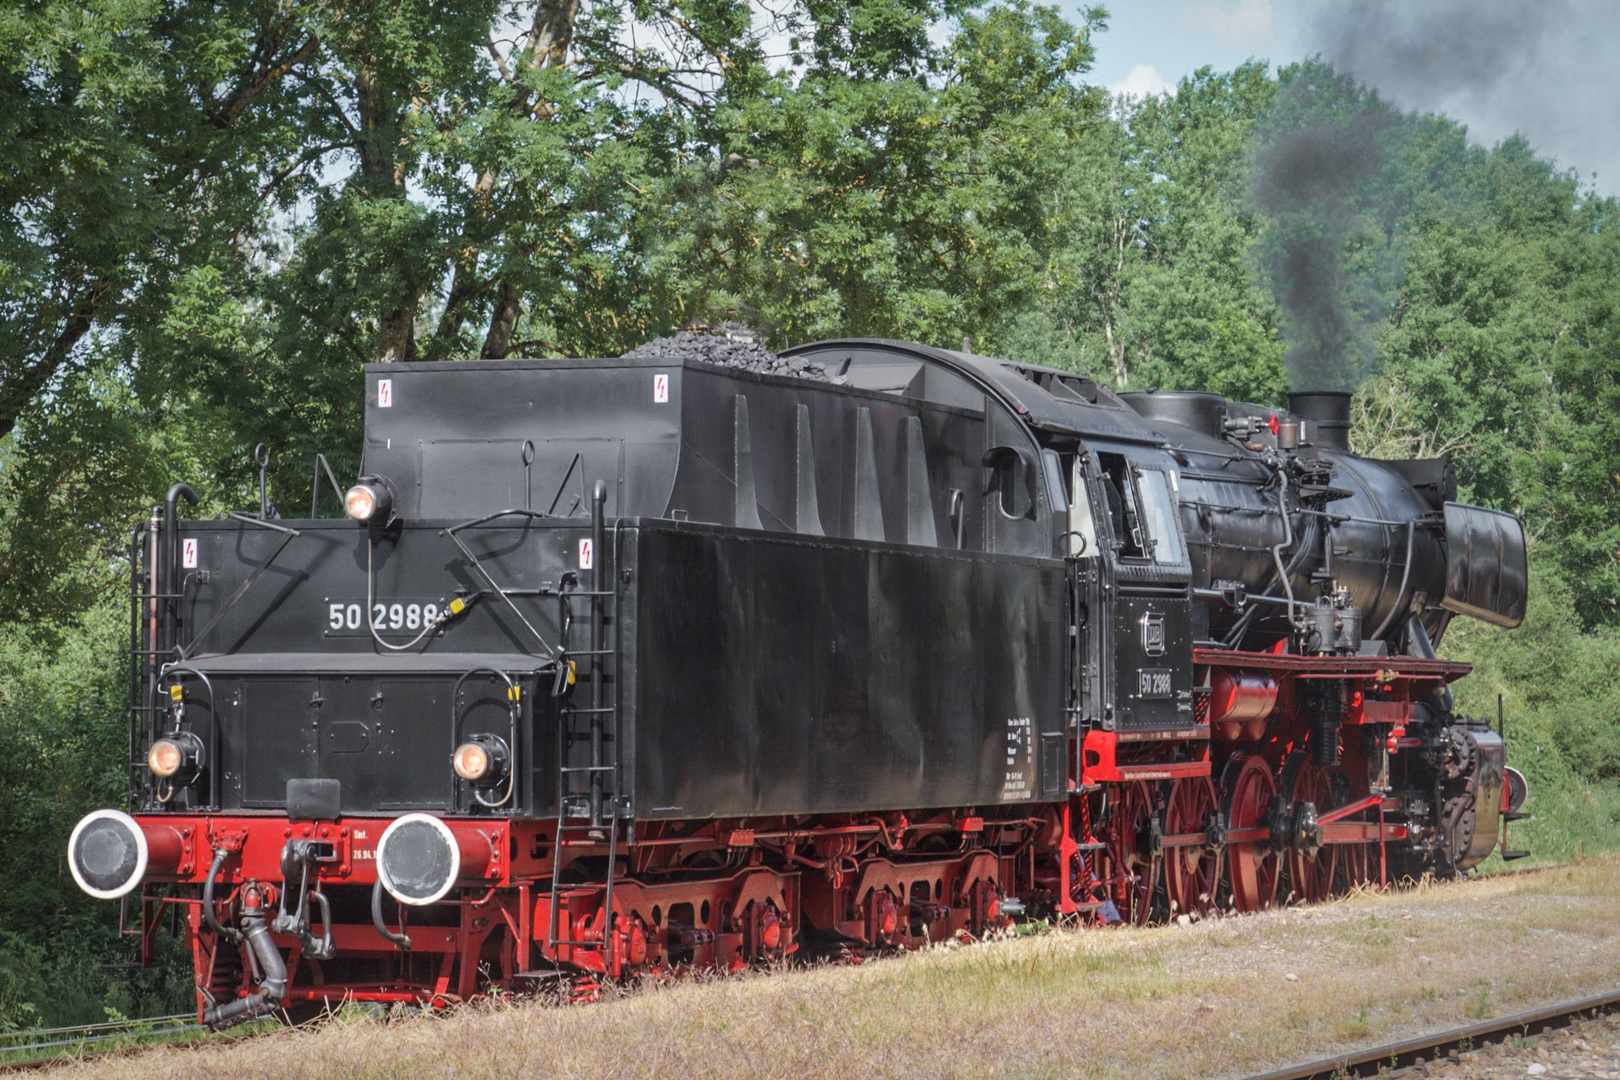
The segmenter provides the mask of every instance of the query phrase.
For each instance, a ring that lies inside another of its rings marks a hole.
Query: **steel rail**
[[[156,1017],[102,1022],[72,1026],[19,1030],[0,1032],[0,1044],[7,1041],[34,1039],[76,1032],[98,1032],[114,1029],[126,1030],[187,1021],[195,1016],[195,1012]],[[16,1048],[0,1046],[0,1051]]]
[[[204,1031],[193,1013],[0,1033],[0,1071],[36,1069],[67,1060],[101,1056],[151,1046],[172,1044],[179,1036],[193,1036]],[[41,1056],[16,1060],[3,1060],[17,1053],[48,1051]],[[108,1042],[126,1044],[115,1049],[94,1049]]]
[[[2,1059],[26,1047],[0,1048],[0,1073],[33,1071],[72,1061],[77,1062],[111,1060],[162,1047],[182,1049],[198,1049],[221,1046],[263,1037],[286,1029],[279,1027],[258,1031],[235,1032],[224,1034],[210,1032],[204,1025],[193,1023],[180,1027],[167,1027],[154,1030],[128,1029],[124,1031],[68,1040],[60,1044],[46,1044],[57,1049],[56,1053],[29,1059],[7,1061]],[[96,1044],[126,1040],[126,1044],[102,1049],[95,1049]]]
[[[1431,1063],[1453,1052],[1465,1053],[1491,1043],[1499,1043],[1511,1038],[1545,1034],[1568,1025],[1577,1020],[1620,1010],[1620,989],[1603,994],[1549,1005],[1499,1018],[1319,1060],[1273,1072],[1253,1076],[1249,1080],[1333,1080],[1337,1078],[1373,1076],[1412,1066],[1420,1059]]]

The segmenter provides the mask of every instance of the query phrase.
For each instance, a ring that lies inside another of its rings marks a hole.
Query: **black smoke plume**
[[[1373,357],[1372,327],[1387,314],[1389,257],[1399,202],[1388,174],[1393,140],[1398,139],[1398,115],[1374,95],[1317,61],[1286,73],[1275,108],[1260,129],[1252,193],[1254,204],[1271,218],[1260,253],[1283,313],[1290,381],[1295,389],[1352,389],[1369,370]],[[1358,253],[1355,265],[1350,265],[1350,248]]]
[[[1330,0],[1318,6],[1309,22],[1309,37],[1326,60],[1406,107],[1436,110],[1465,97],[1484,98],[1507,86],[1519,99],[1543,97],[1547,80],[1538,78],[1540,65],[1559,59],[1548,54],[1561,48],[1566,31],[1581,24],[1613,40],[1616,13],[1612,5],[1573,4],[1566,0],[1387,0]],[[1599,19],[1580,19],[1581,9]],[[1528,106],[1518,119],[1535,115]]]

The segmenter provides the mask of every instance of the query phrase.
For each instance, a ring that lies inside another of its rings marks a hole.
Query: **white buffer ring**
[[[401,816],[387,826],[376,846],[376,870],[384,888],[400,903],[413,906],[425,906],[438,902],[454,887],[460,875],[461,865],[460,847],[454,834],[442,820],[430,814],[418,812]]]
[[[136,821],[126,813],[112,808],[95,811],[81,819],[70,835],[68,847],[68,865],[74,879],[81,889],[92,897],[105,900],[119,899],[135,889],[144,880],[149,860],[149,848],[144,832]],[[128,851],[109,846],[116,842],[108,826],[93,827],[99,822],[113,822],[134,838],[134,861],[123,881],[110,887],[98,887],[90,882],[80,864],[82,854],[88,854],[92,860],[88,868],[90,875],[96,872],[95,859],[116,860],[119,869],[128,862]],[[92,846],[89,851],[81,853],[81,841]]]

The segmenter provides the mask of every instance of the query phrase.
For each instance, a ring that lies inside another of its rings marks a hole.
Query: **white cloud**
[[[1138,98],[1157,95],[1174,90],[1174,86],[1163,78],[1152,64],[1136,64],[1127,74],[1123,80],[1107,87],[1112,94]]]
[[[1240,50],[1257,50],[1269,47],[1273,42],[1274,28],[1272,0],[1201,0],[1184,6],[1181,13],[1183,21],[1209,32],[1222,46]]]

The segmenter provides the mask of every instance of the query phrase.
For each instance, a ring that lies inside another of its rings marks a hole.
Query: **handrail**
[[[320,473],[323,469],[341,507],[344,503],[344,493],[337,481],[329,463],[323,453],[317,452],[312,472],[312,488],[310,518],[315,520],[318,516],[319,486]]]

